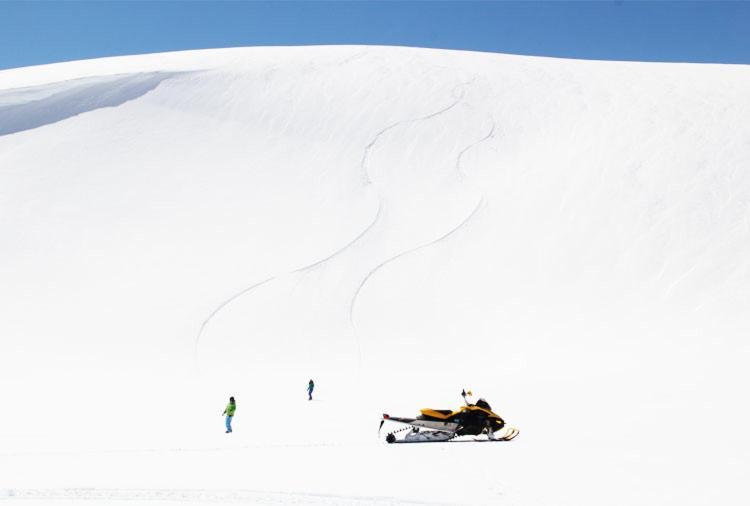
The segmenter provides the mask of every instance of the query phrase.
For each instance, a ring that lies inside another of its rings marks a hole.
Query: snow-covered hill
[[[0,71],[0,493],[28,504],[71,501],[308,503],[315,504],[426,503],[531,505],[746,504],[750,464],[749,411],[744,400],[750,344],[750,68],[743,66],[578,61],[437,50],[374,47],[301,47],[221,49],[84,61]],[[485,397],[522,435],[509,444],[386,446],[375,435],[381,412],[412,416],[420,407],[455,408],[464,386]],[[220,415],[229,394],[239,399],[235,434],[224,435]],[[307,402],[304,390],[311,376],[318,385],[316,402]]]

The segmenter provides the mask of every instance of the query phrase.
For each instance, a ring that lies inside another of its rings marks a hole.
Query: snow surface
[[[750,314],[750,70],[747,66],[580,61],[437,50],[373,47],[298,47],[225,49],[102,59],[1,71],[0,80],[0,502],[28,504],[294,504],[741,505],[750,503],[750,410],[747,403]],[[456,408],[461,388],[472,388],[522,433],[513,443],[386,445],[375,432],[382,412],[412,417],[421,407]],[[221,413],[230,394],[238,399],[234,434],[224,435]],[[316,380],[315,402],[307,402],[305,388],[310,377]]]

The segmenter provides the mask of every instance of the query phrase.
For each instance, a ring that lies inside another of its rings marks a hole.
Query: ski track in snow
[[[177,501],[258,504],[352,505],[358,506],[393,504],[416,505],[440,505],[449,503],[407,501],[391,497],[377,496],[357,496],[254,490],[188,489],[151,489],[87,488],[61,488],[57,489],[0,489],[0,501],[74,501]]]
[[[195,358],[195,362],[196,368],[198,363],[197,359],[198,349],[200,344],[200,340],[203,334],[205,329],[212,319],[223,309],[228,305],[242,296],[277,278],[277,276],[273,276],[245,288],[226,299],[217,306],[202,323],[195,339],[195,348],[194,352]]]
[[[354,245],[370,232],[371,229],[377,224],[380,219],[383,206],[383,199],[379,199],[376,215],[370,224],[357,236],[351,241],[344,246],[327,257],[314,263],[293,271],[291,273],[302,273],[316,268],[332,260],[343,253]]]
[[[485,203],[485,198],[483,195],[477,204],[470,214],[465,217],[463,221],[443,235],[429,242],[408,250],[402,252],[380,263],[367,274],[361,282],[351,300],[349,312],[349,317],[352,325],[356,330],[356,325],[354,319],[354,312],[357,300],[361,292],[368,281],[374,274],[389,264],[407,255],[435,245],[447,239],[466,225],[478,213]]]
[[[700,263],[695,263],[690,267],[683,272],[670,284],[661,297],[662,300],[667,300],[671,295],[675,288],[694,272]]]
[[[450,93],[455,96],[456,90],[460,90],[454,101],[447,106],[421,117],[400,120],[389,125],[377,132],[373,138],[365,147],[360,166],[365,175],[365,186],[372,183],[367,170],[366,164],[371,150],[383,134],[396,127],[433,118],[445,113],[457,106],[463,99],[465,95],[465,87],[471,84],[475,79],[457,84]],[[195,340],[194,353],[194,362],[196,370],[199,370],[198,363],[198,352],[201,338],[207,326],[213,318],[227,306],[241,297],[268,283],[278,279],[282,275],[275,275],[241,290],[219,304],[202,323]],[[286,274],[303,273],[320,266],[340,255],[367,235],[380,219],[383,206],[383,198],[381,194],[379,201],[376,216],[368,226],[350,242],[327,257],[308,265],[292,271]],[[465,148],[459,154],[456,164],[457,168],[464,153],[476,145],[491,137],[494,133],[495,126],[493,121],[492,129],[488,135]],[[358,353],[358,365],[361,365],[361,345],[355,336]],[[355,294],[355,300],[363,285],[361,283]],[[352,310],[350,306],[350,322],[352,319]],[[364,283],[372,272],[366,276]]]
[[[464,87],[472,83],[473,80],[460,83],[453,88],[452,93],[455,97],[456,90],[460,89],[459,94],[452,103],[441,109],[420,117],[401,120],[395,122],[385,127],[376,133],[372,139],[365,147],[360,166],[364,176],[365,185],[369,185],[373,183],[369,175],[367,164],[370,152],[381,136],[394,128],[416,122],[430,119],[449,111],[458,105],[463,100],[465,93]]]
[[[358,363],[360,367],[362,362],[361,351],[361,346],[354,318],[354,311],[359,295],[368,281],[376,272],[392,262],[406,255],[434,245],[449,237],[468,223],[484,204],[486,198],[482,196],[472,212],[457,226],[445,234],[430,242],[402,252],[382,262],[376,266],[362,279],[350,301],[349,318],[357,344],[358,354]],[[398,126],[420,121],[428,120],[445,113],[452,109],[462,102],[465,96],[465,87],[470,85],[476,81],[476,76],[471,79],[455,86],[451,94],[455,94],[457,89],[461,90],[456,100],[448,106],[440,110],[419,118],[399,121],[379,131],[370,143],[366,146],[361,165],[364,171],[367,184],[371,183],[366,167],[366,163],[370,150],[384,133]],[[490,116],[491,128],[485,136],[471,143],[460,151],[456,158],[454,166],[460,180],[465,178],[460,164],[466,152],[494,137],[496,128],[495,120]]]
[[[492,117],[490,117],[491,123],[491,127],[488,133],[482,138],[467,146],[458,154],[455,165],[455,169],[457,173],[462,180],[466,177],[461,166],[463,156],[469,151],[475,147],[490,139],[494,138],[495,134],[496,127],[496,123]]]
[[[281,277],[283,275],[275,275],[257,283],[251,285],[238,292],[226,299],[217,306],[202,323],[195,339],[194,352],[194,363],[197,370],[199,370],[198,363],[198,353],[200,344],[200,340],[207,326],[214,317],[226,307],[230,304],[243,296],[252,292],[256,289]],[[377,224],[380,219],[383,205],[382,198],[378,203],[376,214],[372,221],[353,239],[345,245],[338,249],[328,256],[303,267],[291,271],[286,274],[295,274],[304,273],[321,266],[342,254],[367,235],[370,230]]]

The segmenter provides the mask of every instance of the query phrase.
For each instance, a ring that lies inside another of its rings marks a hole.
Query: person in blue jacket
[[[312,379],[310,379],[307,389],[309,399],[308,400],[312,401],[312,395],[314,388],[314,383]]]

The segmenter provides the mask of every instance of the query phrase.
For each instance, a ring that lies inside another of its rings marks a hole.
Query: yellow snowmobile
[[[515,438],[520,432],[515,428],[506,426],[505,421],[498,415],[492,411],[490,406],[485,400],[480,398],[475,404],[469,403],[465,397],[472,395],[471,391],[467,392],[463,390],[461,394],[466,404],[455,411],[451,410],[422,409],[420,415],[415,418],[394,417],[384,413],[380,425],[381,430],[386,421],[406,424],[407,427],[388,433],[385,440],[390,443],[447,442],[459,436],[477,436],[483,434],[487,434],[487,439],[472,439],[476,441],[509,441]],[[407,432],[400,440],[397,435]]]

